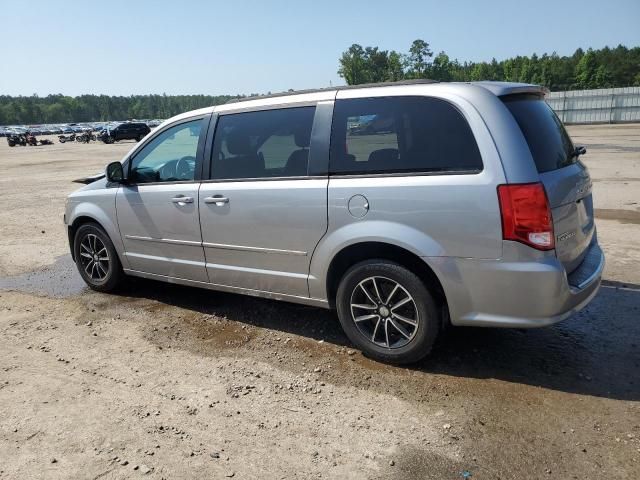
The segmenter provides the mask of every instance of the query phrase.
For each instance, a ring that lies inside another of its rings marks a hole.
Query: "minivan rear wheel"
[[[368,356],[381,361],[399,364],[416,362],[426,356],[430,351],[438,335],[441,323],[437,305],[428,289],[418,276],[399,264],[385,260],[369,260],[355,265],[346,272],[341,281],[337,292],[336,303],[339,320],[349,339]]]
[[[123,270],[114,246],[106,232],[99,225],[92,223],[82,224],[77,230],[74,239],[74,257],[79,272],[85,282],[91,289],[102,292],[109,292],[114,290],[122,284],[124,277]]]

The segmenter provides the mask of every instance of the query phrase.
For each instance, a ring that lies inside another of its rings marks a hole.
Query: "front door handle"
[[[181,205],[193,203],[194,201],[193,197],[189,197],[182,195],[176,195],[178,196],[172,198],[172,202]]]
[[[205,204],[215,204],[219,206],[229,203],[229,198],[218,195],[216,196],[205,197],[204,200]]]

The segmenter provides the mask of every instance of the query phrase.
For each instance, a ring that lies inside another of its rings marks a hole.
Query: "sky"
[[[249,1],[139,0],[64,1],[31,0],[18,7],[15,0],[0,0],[3,16],[0,38],[3,53],[0,63],[0,94],[21,95],[60,93],[67,95],[94,94],[123,95],[158,93],[175,94],[247,94],[320,87],[345,84],[337,73],[339,56],[353,43],[406,52],[414,39],[421,38],[428,42],[434,52],[445,51],[452,59],[478,61],[556,51],[560,55],[571,55],[577,47],[640,46],[640,0],[565,0],[525,2],[516,1],[346,0]]]

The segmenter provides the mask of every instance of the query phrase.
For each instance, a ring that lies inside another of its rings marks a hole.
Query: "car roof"
[[[441,83],[435,80],[425,79],[413,79],[394,82],[384,82],[350,85],[302,90],[293,90],[265,95],[261,95],[236,99],[232,99],[226,102],[226,104],[231,104],[250,101],[258,99],[264,99],[306,94],[325,92],[334,92],[344,90],[371,88],[386,86],[413,85],[418,84],[426,84]]]
[[[328,92],[335,92],[345,90],[351,90],[410,85],[425,85],[443,83],[454,85],[475,85],[484,88],[497,96],[501,96],[519,93],[537,93],[542,94],[546,93],[546,89],[538,85],[524,83],[497,81],[452,82],[440,82],[435,80],[425,79],[414,79],[391,82],[384,82],[342,86],[314,89],[282,92],[278,93],[229,100],[225,105],[230,104],[236,104],[250,101],[267,99],[317,93]]]
[[[167,124],[205,114],[243,110],[248,110],[292,103],[300,104],[331,100],[335,99],[338,92],[348,91],[350,96],[360,90],[408,86],[412,90],[421,86],[427,86],[431,88],[468,88],[475,89],[479,87],[498,97],[526,93],[538,95],[542,97],[548,93],[547,89],[541,86],[523,83],[491,81],[459,82],[442,82],[426,79],[418,79],[402,81],[340,86],[308,90],[289,91],[273,94],[234,99],[224,104],[183,113],[166,120],[161,126]]]

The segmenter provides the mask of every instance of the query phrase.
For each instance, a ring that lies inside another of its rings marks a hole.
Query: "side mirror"
[[[587,153],[587,150],[585,146],[578,146],[576,147],[575,148],[575,152],[576,156],[578,156],[583,155]]]
[[[116,183],[124,183],[124,173],[122,163],[118,162],[113,162],[108,164],[106,168],[106,177],[109,182]]]

